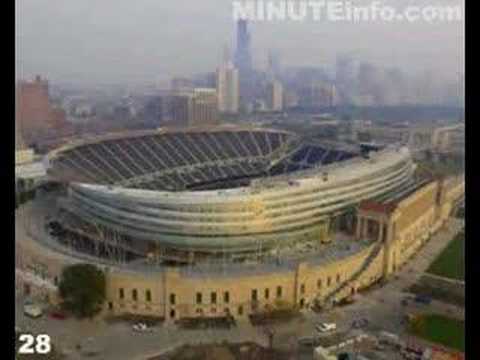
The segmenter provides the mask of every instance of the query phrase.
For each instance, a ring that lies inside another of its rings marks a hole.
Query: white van
[[[38,305],[31,304],[27,304],[25,305],[24,306],[24,314],[32,318],[38,318],[42,316],[43,315],[43,311],[42,310]]]

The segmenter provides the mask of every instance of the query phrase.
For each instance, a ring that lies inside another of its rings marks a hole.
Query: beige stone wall
[[[113,272],[108,274],[107,306],[113,314],[139,313],[164,317],[169,320],[187,317],[206,316],[223,316],[227,311],[237,318],[243,318],[257,310],[262,310],[275,307],[278,301],[290,305],[307,305],[318,295],[325,297],[350,278],[358,271],[372,250],[374,245],[345,259],[322,265],[313,266],[307,263],[300,263],[295,271],[281,271],[247,276],[214,274],[208,277],[204,275],[183,275],[174,269],[169,269],[162,273],[147,275],[122,272]],[[368,278],[363,279],[362,285],[366,286],[377,279],[381,264],[377,261],[376,265],[369,271]],[[149,289],[151,293],[151,299],[147,302],[146,293]],[[201,303],[197,304],[197,293],[201,293]],[[253,301],[252,296],[256,290],[257,301]],[[133,300],[134,289],[137,293],[137,301]],[[217,300],[212,304],[212,292]],[[281,288],[281,296],[276,295],[279,287]],[[120,299],[121,290],[124,298]]]
[[[455,204],[460,198],[464,196],[465,188],[465,183],[464,176],[457,177],[446,179],[441,183],[441,191],[439,195],[438,212],[438,218],[441,223],[444,223],[446,219],[450,216],[452,210]]]
[[[15,165],[22,164],[33,162],[34,158],[34,153],[32,149],[23,149],[21,150],[16,150],[15,153]]]
[[[464,181],[461,177],[440,181],[433,181],[402,200],[395,207],[393,213],[387,213],[362,210],[361,217],[375,221],[379,224],[385,224],[388,234],[384,237],[385,243],[383,254],[383,276],[387,276],[395,272],[417,252],[420,248],[445,222],[450,215],[453,205],[464,193]],[[372,272],[381,271],[371,266],[366,272]]]
[[[417,228],[423,223],[422,229],[426,227],[428,223],[432,224],[434,220],[433,217],[436,204],[436,198],[438,190],[438,182],[433,182],[418,190],[418,191],[399,203],[395,212],[392,218],[395,223],[395,227],[397,232],[396,236],[401,238],[403,240],[402,236],[404,233],[408,233]]]

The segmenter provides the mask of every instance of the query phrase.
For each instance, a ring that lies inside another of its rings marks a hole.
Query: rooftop
[[[427,185],[431,183],[430,179],[423,179],[418,181],[413,182],[402,191],[397,194],[393,197],[390,197],[386,200],[382,201],[366,200],[360,203],[359,208],[360,210],[378,213],[385,214],[391,214],[396,209],[398,204],[403,200],[407,198],[415,192]]]
[[[15,166],[15,177],[18,178],[22,178],[26,179],[35,178],[46,176],[46,169],[42,161],[37,161],[35,162],[18,165]]]

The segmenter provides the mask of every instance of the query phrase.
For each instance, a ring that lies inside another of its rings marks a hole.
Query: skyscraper
[[[267,105],[269,109],[270,110],[275,111],[279,111],[283,110],[283,87],[281,83],[277,80],[274,80],[268,84],[267,89]]]
[[[16,118],[23,140],[28,144],[52,140],[52,139],[70,134],[72,130],[70,124],[66,120],[66,115],[64,110],[54,106],[50,100],[48,82],[37,75],[34,81],[20,81],[16,90]]]
[[[240,19],[237,23],[237,35],[235,56],[234,63],[239,72],[240,94],[240,103],[245,106],[251,100],[253,91],[252,90],[254,78],[253,73],[253,68],[251,55],[250,42],[251,38],[247,28],[247,20]]]
[[[194,85],[192,80],[187,78],[186,78],[176,77],[178,78],[173,78],[171,81],[171,91],[176,94],[182,93],[185,92],[193,91]]]
[[[161,123],[163,119],[164,97],[160,96],[153,96],[148,99],[144,107],[143,112],[143,117],[146,122],[150,124],[156,124],[157,126]]]
[[[173,94],[171,101],[171,112],[174,125],[179,126],[191,126],[214,125],[218,123],[217,94],[215,88],[195,88],[189,93],[185,92],[182,94]]]
[[[170,97],[169,101],[170,115],[174,126],[186,126],[189,122],[189,117],[192,111],[192,103],[191,96],[185,95],[187,94],[181,95],[175,94]]]
[[[237,37],[235,57],[235,66],[239,69],[240,73],[244,72],[246,73],[252,71],[252,64],[250,48],[250,35],[247,28],[247,20],[240,19],[237,23]]]
[[[336,78],[336,86],[338,90],[338,98],[340,103],[344,105],[353,103],[355,95],[357,95],[357,79],[358,65],[356,60],[350,56],[346,55],[339,55],[336,60],[335,76]]]
[[[238,112],[239,108],[239,71],[234,67],[229,58],[228,49],[224,56],[223,62],[217,71],[217,79],[216,83],[218,98],[218,112],[234,114]]]
[[[194,90],[192,102],[192,113],[190,118],[189,116],[189,125],[214,125],[218,123],[218,114],[217,93],[215,88],[195,88]]]
[[[279,55],[277,51],[270,50],[268,54],[267,65],[267,73],[269,77],[278,78],[279,78],[281,74],[280,65]]]
[[[26,148],[26,145],[23,136],[20,122],[18,116],[18,112],[15,117],[15,150],[22,150]]]

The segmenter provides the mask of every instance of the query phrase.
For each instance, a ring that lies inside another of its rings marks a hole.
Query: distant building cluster
[[[463,106],[464,100],[464,75],[459,75],[449,80],[441,79],[430,70],[426,70],[415,74],[406,74],[401,69],[393,67],[384,68],[365,61],[360,61],[350,56],[342,55],[337,58],[335,69],[335,82],[338,92],[338,102],[344,104],[362,106],[382,106],[411,104],[424,105],[434,105]]]
[[[182,127],[217,124],[237,119],[252,119],[256,116],[271,117],[288,117],[287,113],[304,114],[334,113],[335,109],[353,107],[369,107],[424,104],[443,104],[462,107],[464,94],[464,75],[458,75],[456,80],[442,83],[428,71],[412,76],[395,67],[383,68],[348,55],[339,55],[332,69],[324,64],[317,66],[281,66],[280,56],[277,51],[269,50],[265,69],[254,66],[252,51],[252,33],[247,20],[238,20],[236,30],[236,39],[232,53],[225,47],[221,62],[214,71],[192,75],[180,74],[172,78],[168,89],[155,88],[134,94],[132,90],[121,86],[107,95],[100,96],[96,93],[86,95],[67,91],[61,94],[61,104],[54,106],[47,81],[38,77],[33,82],[21,81],[17,88],[16,148],[24,148],[72,133],[72,126],[76,133],[98,133],[128,129],[153,128],[167,126]],[[401,141],[402,130],[393,130],[392,141]],[[360,138],[364,135],[360,128]]]

